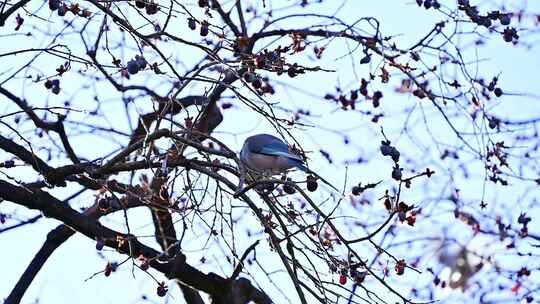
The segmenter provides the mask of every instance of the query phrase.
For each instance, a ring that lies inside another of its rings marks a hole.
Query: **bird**
[[[248,137],[245,141],[239,155],[241,173],[237,194],[242,190],[245,179],[246,171],[260,176],[267,177],[283,173],[292,168],[296,168],[309,174],[315,175],[319,179],[334,189],[339,192],[335,187],[317,174],[306,167],[304,159],[300,155],[292,153],[290,147],[287,143],[275,136],[268,134],[259,134]]]

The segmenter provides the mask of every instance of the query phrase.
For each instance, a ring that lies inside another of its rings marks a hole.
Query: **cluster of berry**
[[[51,89],[52,93],[53,93],[56,95],[58,95],[60,91],[60,85],[59,87],[60,82],[59,79],[54,79],[52,80],[48,79],[44,84],[47,89]]]

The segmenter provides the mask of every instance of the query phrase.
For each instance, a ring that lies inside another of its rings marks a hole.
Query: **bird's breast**
[[[274,174],[278,174],[292,167],[289,163],[287,158],[280,156],[274,156],[262,154],[250,153],[246,159],[246,164],[252,169],[258,171],[270,171]]]

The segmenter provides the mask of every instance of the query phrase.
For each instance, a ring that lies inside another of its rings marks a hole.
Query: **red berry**
[[[398,261],[395,266],[395,270],[397,275],[403,275],[405,270],[406,264],[406,262],[402,259]]]
[[[341,285],[345,285],[347,281],[347,279],[346,275],[342,274],[341,274],[339,278],[339,282]]]

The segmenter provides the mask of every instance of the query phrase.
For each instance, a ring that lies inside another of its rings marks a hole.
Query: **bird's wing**
[[[302,161],[302,158],[298,155],[290,153],[287,145],[274,144],[270,144],[261,148],[257,153],[270,155],[287,157],[292,159]]]

